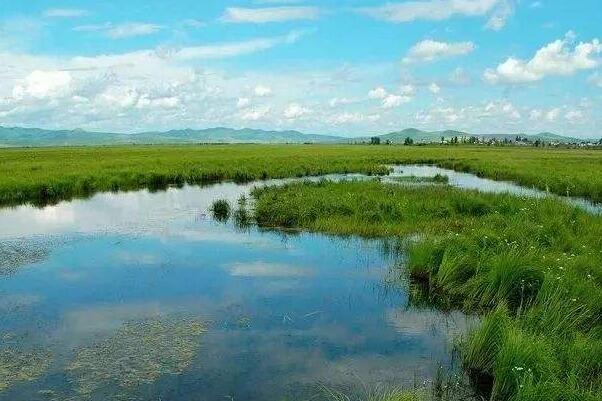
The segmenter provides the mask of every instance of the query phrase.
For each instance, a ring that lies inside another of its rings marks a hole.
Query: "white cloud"
[[[384,99],[387,95],[387,91],[382,87],[378,87],[369,91],[368,96],[371,99],[380,99],[380,100]]]
[[[453,16],[482,16],[492,12],[501,4],[506,0],[427,0],[425,1],[407,1],[399,3],[388,3],[384,5],[375,7],[366,7],[358,9],[358,11],[374,18],[394,22],[408,22],[418,20],[442,20],[447,19]]]
[[[311,7],[300,6],[298,7],[279,7],[257,8],[245,8],[233,7],[227,8],[224,14],[221,18],[222,21],[230,23],[254,23],[258,24],[263,23],[291,21],[292,20],[305,20],[318,18],[320,11],[317,7]]]
[[[257,85],[254,89],[254,94],[259,97],[266,97],[272,95],[272,88],[262,85]]]
[[[498,31],[505,27],[510,16],[512,16],[514,12],[514,6],[512,0],[505,0],[500,2],[486,24],[486,28],[496,31]]]
[[[465,55],[470,53],[475,50],[475,45],[471,42],[441,42],[428,39],[420,42],[414,45],[403,60],[405,64],[420,62],[425,62],[434,61],[439,59]]]
[[[568,110],[565,115],[565,119],[571,123],[578,123],[584,120],[584,114],[582,111],[578,110]]]
[[[330,99],[328,103],[332,108],[336,107],[340,105],[345,105],[354,103],[358,101],[359,100],[351,98],[343,97],[337,97]]]
[[[378,87],[373,89],[368,92],[368,98],[370,99],[381,100],[381,104],[382,108],[386,109],[390,109],[395,108],[399,106],[404,103],[410,102],[414,93],[414,87],[411,85],[405,85],[400,88],[400,94],[395,94],[389,93],[386,89],[382,87]]]
[[[438,94],[439,93],[441,89],[439,85],[438,84],[433,82],[433,83],[430,84],[428,89],[429,89],[430,92],[434,94]]]
[[[271,111],[271,107],[267,106],[260,106],[262,107],[253,108],[243,112],[240,116],[242,120],[251,121],[255,121],[260,120],[266,117],[270,112]]]
[[[309,113],[311,111],[310,110],[296,103],[291,103],[293,104],[288,105],[284,112],[284,117],[287,119],[296,119],[301,117]]]
[[[272,37],[252,39],[244,41],[190,47],[186,47],[178,50],[164,52],[160,57],[172,57],[178,60],[183,61],[199,59],[211,59],[232,57],[255,53],[273,48],[279,45],[288,44],[294,44],[308,32],[306,31],[292,31],[285,35]]]
[[[545,117],[548,121],[553,122],[557,120],[561,113],[561,109],[559,108],[554,108],[550,110],[545,114]]]
[[[382,107],[385,109],[389,109],[394,108],[400,106],[402,103],[410,101],[408,97],[401,96],[399,95],[389,94],[383,99],[382,103]]]
[[[366,118],[362,113],[357,113],[343,112],[345,113],[336,114],[330,117],[329,122],[335,125],[354,124],[362,122]]]
[[[72,82],[72,78],[69,72],[63,71],[45,71],[37,70],[32,72],[18,83],[13,89],[13,96],[18,99],[28,96],[38,99],[44,99],[65,96],[70,92]]]
[[[572,34],[568,33],[564,39],[557,40],[543,47],[537,51],[533,58],[527,61],[512,57],[500,64],[494,69],[485,70],[484,76],[485,80],[491,83],[525,83],[538,81],[548,76],[565,76],[572,75],[581,70],[595,69],[600,63],[598,56],[602,51],[602,45],[598,39],[594,39],[590,42],[582,42],[571,48]]]
[[[529,115],[529,119],[535,121],[540,120],[543,116],[544,112],[538,109],[534,109],[530,111]]]
[[[80,17],[88,15],[88,11],[83,9],[61,8],[55,8],[53,9],[49,9],[43,12],[44,17],[51,18],[73,18]]]
[[[239,97],[237,101],[237,108],[242,109],[248,107],[250,104],[250,100],[249,98]]]
[[[136,22],[132,23],[127,23],[114,26],[110,28],[106,31],[106,34],[109,38],[118,39],[139,36],[144,36],[153,34],[157,32],[163,28],[160,25],[148,23],[139,23]]]

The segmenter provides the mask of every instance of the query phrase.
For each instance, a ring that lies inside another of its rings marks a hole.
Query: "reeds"
[[[375,182],[352,182],[342,183],[323,182],[293,184],[279,188],[263,188],[255,191],[255,218],[260,225],[295,227],[338,234],[356,234],[370,236],[396,236],[406,239],[408,274],[421,285],[412,285],[412,299],[448,308],[454,306],[484,315],[483,323],[468,338],[462,346],[464,365],[478,381],[489,382],[492,400],[534,400],[539,392],[548,400],[599,399],[602,390],[602,217],[594,216],[554,199],[531,199],[508,195],[485,194],[446,187],[403,187]]]

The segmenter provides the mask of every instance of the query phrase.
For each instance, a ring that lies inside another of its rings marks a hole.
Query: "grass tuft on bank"
[[[335,234],[355,234],[372,237],[395,236],[404,242],[408,255],[408,272],[427,294],[418,298],[434,300],[437,304],[461,308],[484,315],[484,320],[463,345],[464,366],[478,381],[491,382],[492,400],[599,400],[602,392],[602,217],[592,215],[555,199],[534,199],[502,194],[489,194],[460,190],[444,186],[411,187],[385,184],[376,181],[339,183],[324,181],[317,183],[296,183],[281,187],[255,189],[255,219],[262,227],[288,227]]]

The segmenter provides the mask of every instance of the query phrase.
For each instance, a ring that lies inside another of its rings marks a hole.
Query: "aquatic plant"
[[[162,375],[182,373],[191,363],[199,347],[198,337],[206,332],[206,328],[201,322],[190,320],[150,320],[146,321],[126,323],[110,338],[92,346],[79,349],[67,369],[78,395],[83,398],[89,398],[93,395],[104,394],[106,398],[127,394],[138,389],[142,385],[154,382]]]
[[[30,381],[36,380],[46,372],[53,360],[52,354],[43,350],[30,350],[28,351],[12,348],[0,350],[0,393],[19,382]]]
[[[223,222],[228,220],[230,216],[231,212],[231,208],[230,203],[226,200],[221,199],[213,202],[211,209],[214,219],[218,220]]]

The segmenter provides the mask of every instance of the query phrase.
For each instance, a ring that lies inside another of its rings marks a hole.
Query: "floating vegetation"
[[[449,176],[441,174],[437,174],[434,176],[427,177],[415,176],[409,176],[389,177],[388,180],[397,182],[406,183],[430,183],[445,184],[449,183]]]
[[[0,242],[0,277],[14,274],[22,266],[39,262],[45,259],[49,253],[49,247],[47,243],[41,243],[37,241],[23,240],[16,240],[4,241]]]
[[[9,349],[0,350],[0,392],[4,391],[19,382],[34,381],[44,374],[52,362],[52,356],[49,352],[40,350],[27,351],[27,352],[11,348]]]
[[[231,207],[228,201],[224,199],[214,201],[211,208],[211,210],[214,219],[221,222],[225,222],[229,219],[231,212]]]
[[[100,393],[111,395],[115,399],[129,392],[133,392],[142,385],[154,382],[162,375],[180,374],[191,364],[199,346],[198,337],[206,332],[206,326],[200,322],[191,320],[175,321],[149,320],[149,321],[126,323],[110,338],[93,346],[79,349],[67,369],[77,392],[80,397],[88,398]]]

